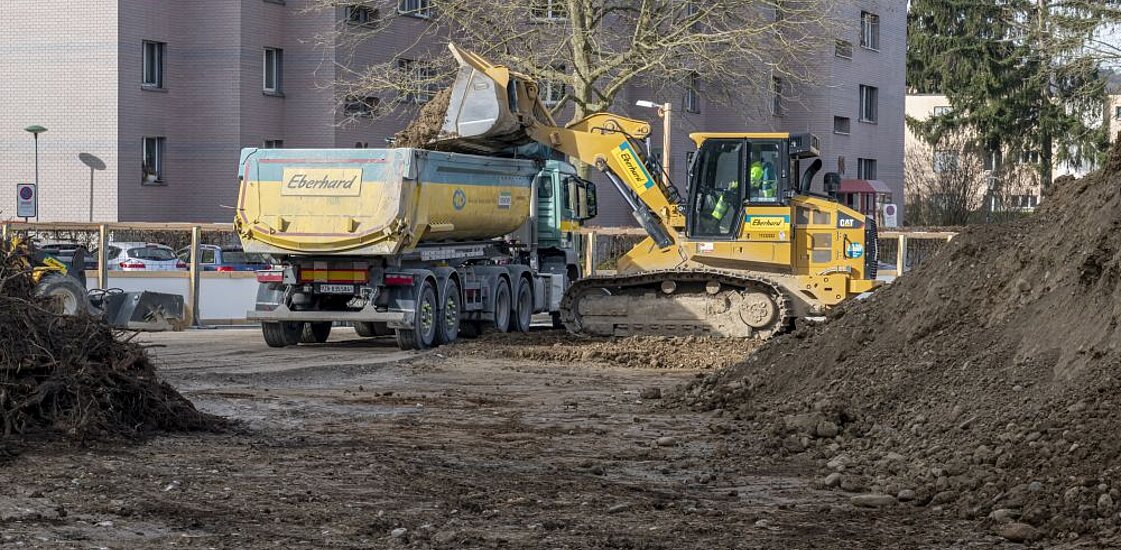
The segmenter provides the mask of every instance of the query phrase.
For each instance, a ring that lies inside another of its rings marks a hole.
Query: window
[[[781,0],[777,0],[775,6],[773,18],[774,22],[782,22],[785,18],[785,12],[784,7]]]
[[[152,184],[163,183],[164,179],[164,160],[166,145],[166,139],[163,137],[144,137],[142,143],[142,183],[147,184]]]
[[[1040,155],[1038,151],[1022,151],[1020,155],[1020,161],[1023,163],[1038,163],[1040,160]]]
[[[432,9],[430,0],[399,0],[398,5],[398,12],[405,15],[426,19],[430,17]]]
[[[858,158],[858,171],[857,178],[867,180],[875,180],[877,175],[876,173],[877,163],[876,159],[872,159]]]
[[[870,86],[861,85],[859,89],[860,111],[860,122],[866,122],[873,123],[877,121],[878,113],[878,88]]]
[[[166,43],[150,41],[143,41],[143,72],[142,83],[144,87],[156,88],[160,89],[164,88],[164,56]]]
[[[283,50],[275,48],[264,48],[263,92],[270,94],[282,94],[283,55]]]
[[[846,40],[837,39],[835,47],[835,56],[839,58],[852,59],[853,53],[853,46],[851,42]]]
[[[1033,209],[1038,206],[1038,197],[1033,194],[1019,194],[1015,195],[1010,195],[1007,206],[1014,209]]]
[[[1115,109],[1114,118],[1117,120],[1121,120],[1121,106],[1116,106]]]
[[[380,98],[376,96],[360,96],[352,95],[346,97],[344,105],[344,114],[353,117],[370,117],[374,115],[380,105]]]
[[[554,106],[560,103],[565,97],[567,90],[564,82],[559,80],[541,79],[539,80],[541,88],[539,94],[542,101],[546,106]],[[560,73],[565,73],[565,66],[557,66],[552,69]]]
[[[699,86],[700,82],[699,76],[695,73],[691,73],[687,79],[685,93],[683,100],[683,107],[686,112],[699,113],[700,109]]]
[[[952,112],[952,108],[949,106],[935,106],[933,109],[933,117],[939,117],[947,115]]]
[[[415,60],[398,58],[397,63],[398,69],[405,73],[406,83],[411,91],[405,94],[406,101],[422,104],[430,101],[438,90],[438,86],[435,81],[436,75],[435,69],[427,63]]]
[[[783,116],[785,113],[783,101],[784,88],[782,79],[777,77],[772,77],[772,115],[777,116]]]
[[[880,23],[878,15],[867,12],[861,12],[861,41],[860,45],[865,48],[873,50],[879,50],[880,44]]]
[[[345,19],[348,23],[358,25],[363,25],[367,26],[376,23],[379,17],[378,10],[364,5],[353,5],[345,8]]]
[[[284,147],[284,140],[264,140],[262,148],[267,149],[279,149]]]
[[[531,5],[530,11],[533,19],[541,21],[557,21],[567,19],[566,3],[565,0],[534,0]]]
[[[956,171],[959,166],[959,154],[957,151],[943,150],[939,150],[934,152],[932,168],[935,173],[939,173]]]
[[[851,133],[851,119],[847,117],[834,116],[834,133],[838,134],[847,135]]]

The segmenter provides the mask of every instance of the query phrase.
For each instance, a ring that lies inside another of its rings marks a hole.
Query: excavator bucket
[[[184,301],[182,295],[142,291],[137,292],[117,292],[105,294],[100,303],[94,305],[103,312],[103,318],[107,323],[116,328],[139,331],[159,331],[182,330],[184,322]]]
[[[538,98],[538,88],[532,80],[505,67],[491,64],[475,53],[460,49],[453,44],[448,46],[459,65],[442,128],[433,145],[438,149],[483,153],[495,153],[532,142],[526,131],[527,126],[539,123],[554,126],[554,122]]]

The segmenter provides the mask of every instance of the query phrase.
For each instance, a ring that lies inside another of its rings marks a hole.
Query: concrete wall
[[[98,220],[114,219],[117,214],[117,178],[119,163],[116,150],[117,76],[117,2],[74,2],[59,0],[4,0],[0,17],[0,115],[0,219],[15,218],[15,183],[34,181],[34,152],[32,136],[22,129],[36,123],[50,130],[40,136],[40,221],[85,221],[89,219],[90,168],[79,159],[80,153],[96,156],[106,167],[94,174],[94,217]]]

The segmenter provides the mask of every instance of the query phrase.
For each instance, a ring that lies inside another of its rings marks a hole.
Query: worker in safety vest
[[[722,220],[728,211],[738,193],[739,184],[738,180],[734,180],[729,183],[727,188],[720,195],[710,215],[715,220]]]

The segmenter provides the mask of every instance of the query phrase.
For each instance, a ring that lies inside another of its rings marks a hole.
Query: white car
[[[161,244],[138,242],[110,242],[107,248],[108,265],[110,270],[125,271],[176,271],[188,269],[187,264],[177,258],[172,248]]]

